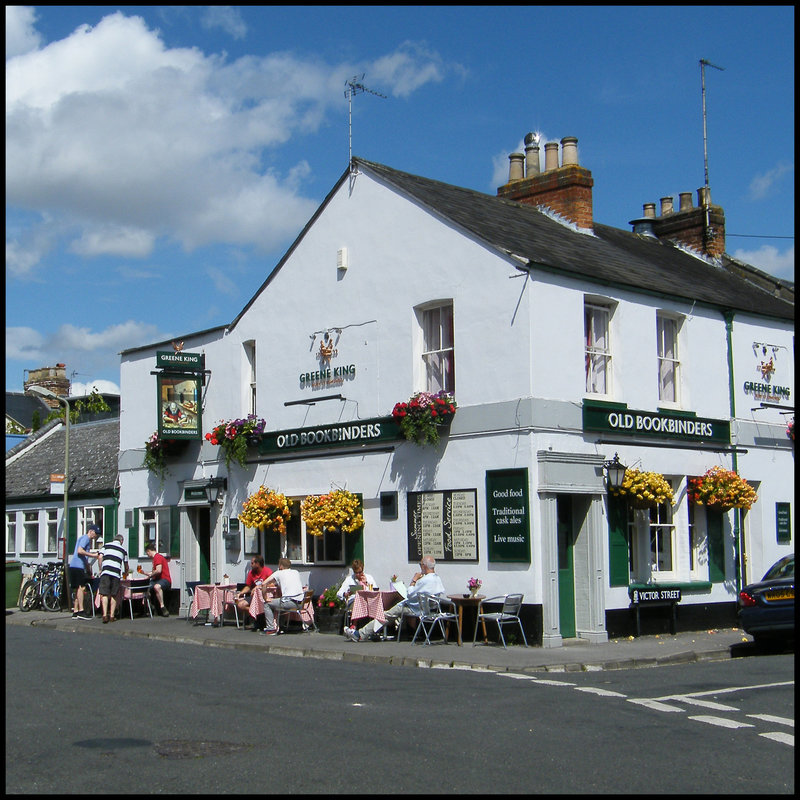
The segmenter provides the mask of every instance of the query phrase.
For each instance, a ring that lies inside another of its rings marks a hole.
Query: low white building
[[[173,557],[173,580],[243,580],[251,552],[261,552],[273,569],[282,547],[317,592],[340,581],[355,555],[384,588],[394,573],[408,580],[422,552],[433,554],[448,593],[464,593],[470,576],[481,578],[485,596],[522,592],[528,638],[552,647],[575,635],[596,641],[631,630],[630,591],[651,584],[681,589],[678,623],[686,627],[733,623],[737,585],[759,575],[793,545],[793,532],[775,524],[793,498],[793,442],[786,436],[786,412],[793,408],[793,289],[724,255],[724,216],[718,206],[696,207],[682,195],[680,211],[647,209],[631,233],[593,222],[590,172],[576,163],[576,139],[563,139],[561,161],[538,163],[538,149],[529,141],[526,175],[515,153],[509,183],[494,197],[355,159],[293,244],[231,325],[186,335],[180,354],[167,341],[123,352],[121,372],[120,507],[132,557],[142,556],[147,537]],[[451,391],[459,407],[437,446],[421,446],[401,438],[391,410],[416,392]],[[758,489],[759,499],[749,512],[708,513],[687,501],[687,479],[717,465],[735,469]],[[362,497],[365,524],[360,532],[307,536],[297,509],[302,498],[343,487]],[[616,454],[624,465],[663,474],[674,488],[675,504],[639,512],[607,492],[604,464]],[[286,540],[237,525],[242,503],[262,484],[297,500]],[[143,466],[143,447],[170,401],[191,421],[183,448],[169,459],[164,482]],[[246,467],[225,464],[220,448],[203,438],[214,426],[253,413],[268,423],[261,443],[248,449]],[[204,488],[215,478],[226,480],[219,501],[210,504]],[[771,356],[774,370],[761,371]]]

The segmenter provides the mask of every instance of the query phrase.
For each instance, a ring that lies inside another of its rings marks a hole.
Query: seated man
[[[272,574],[262,582],[261,590],[267,602],[266,586],[271,583],[277,584],[281,592],[281,597],[265,603],[266,629],[258,632],[262,634],[274,634],[278,632],[274,616],[276,611],[287,610],[297,610],[301,608],[304,596],[304,590],[301,577],[297,570],[292,569],[291,562],[288,558],[280,558],[278,564],[278,572]]]
[[[265,565],[264,558],[259,555],[251,558],[251,567],[246,577],[245,584],[242,590],[237,593],[236,598],[237,607],[247,615],[252,598],[252,593],[272,574],[272,570]],[[264,614],[259,614],[255,621],[254,630],[263,630],[265,626],[265,618]]]
[[[145,545],[145,552],[148,558],[152,558],[153,568],[149,573],[145,573],[150,579],[150,588],[153,592],[157,600],[160,614],[165,617],[169,616],[169,611],[166,609],[164,599],[164,592],[171,588],[171,577],[167,560],[161,553],[157,552],[154,542],[147,542]]]
[[[404,609],[408,608],[415,613],[420,613],[418,594],[423,593],[434,595],[445,594],[445,588],[440,578],[435,572],[435,559],[431,556],[424,556],[419,563],[421,571],[416,573],[411,579],[407,598],[386,611],[385,615],[388,621],[398,622]],[[359,630],[352,627],[345,630],[345,636],[353,641],[360,642],[369,639],[381,629],[382,624],[376,620],[372,620]]]

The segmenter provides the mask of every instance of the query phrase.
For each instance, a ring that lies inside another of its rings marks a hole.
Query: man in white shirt
[[[283,610],[299,610],[302,605],[304,594],[304,590],[300,574],[291,567],[291,561],[287,558],[281,558],[278,562],[278,571],[266,578],[261,586],[265,601],[267,600],[265,588],[268,584],[273,583],[277,584],[281,592],[281,597],[268,601],[265,606],[266,630],[257,632],[268,635],[278,633],[275,621],[275,612]]]
[[[439,575],[435,573],[435,558],[431,556],[424,556],[419,563],[421,572],[415,573],[410,582],[407,598],[386,611],[385,615],[388,621],[397,622],[406,607],[417,615],[420,611],[418,594],[423,593],[433,595],[445,594],[445,589]],[[345,636],[352,641],[361,642],[366,640],[379,631],[383,624],[376,620],[372,620],[359,630],[351,627],[345,630]]]

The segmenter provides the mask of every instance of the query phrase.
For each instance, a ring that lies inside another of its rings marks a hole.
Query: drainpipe
[[[729,402],[731,423],[733,423],[736,417],[735,400],[734,367],[732,336],[734,314],[733,310],[728,309],[722,312],[725,322],[729,380]],[[733,533],[734,545],[734,562],[737,597],[741,587],[741,579],[743,572],[742,560],[744,552],[744,548],[741,539],[742,532],[740,524],[740,509],[734,509]],[[738,474],[738,454],[735,446],[732,452],[732,471]]]

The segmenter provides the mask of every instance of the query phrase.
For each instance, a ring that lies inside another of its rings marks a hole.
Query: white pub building
[[[148,538],[172,558],[172,578],[181,591],[186,581],[243,581],[251,553],[261,553],[272,569],[285,552],[317,593],[340,582],[356,555],[384,589],[394,573],[407,581],[422,554],[433,554],[448,593],[466,593],[468,578],[481,578],[483,595],[524,592],[523,620],[530,641],[553,647],[576,635],[595,642],[633,631],[632,599],[654,591],[678,598],[677,624],[686,629],[735,624],[736,591],[793,548],[794,450],[786,427],[793,418],[794,288],[724,254],[724,214],[704,192],[680,194],[679,209],[662,197],[660,215],[650,203],[628,232],[593,221],[591,172],[578,164],[575,138],[547,144],[542,165],[537,143],[529,135],[525,154],[511,154],[509,182],[494,197],[355,159],[244,309],[226,326],[184,335],[182,351],[163,341],[121,353],[120,524],[134,563]],[[419,391],[452,394],[458,409],[435,446],[404,440],[391,410]],[[300,500],[339,488],[358,494],[363,504],[363,529],[308,536],[299,512]],[[738,472],[759,495],[749,510],[712,511],[689,501],[688,480],[716,466]],[[609,491],[609,461],[663,476],[674,492],[674,501],[643,510]],[[244,501],[262,485],[296,500],[285,537],[247,528],[238,520]],[[226,463],[221,449],[205,438],[216,425],[252,414],[267,421],[265,431],[248,447],[245,465]],[[156,431],[179,442],[168,456],[164,480],[143,465],[144,443]]]

